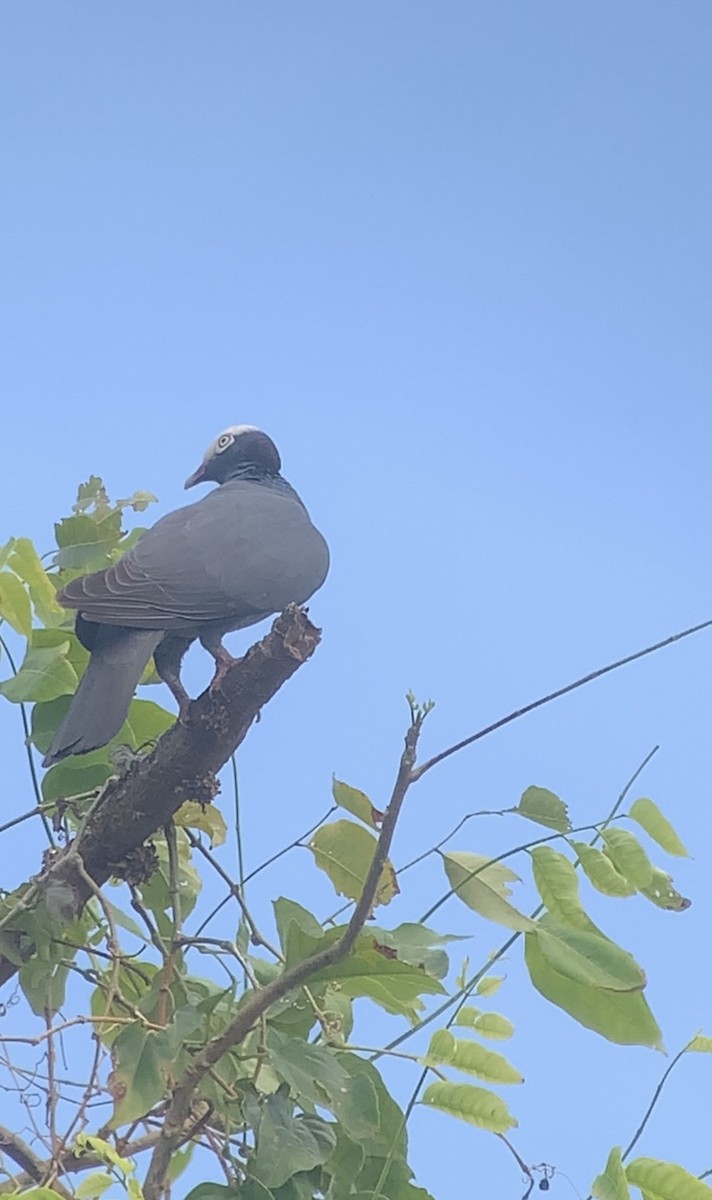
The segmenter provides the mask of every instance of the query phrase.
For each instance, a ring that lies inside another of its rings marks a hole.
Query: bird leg
[[[178,705],[180,722],[185,724],[187,720],[189,707],[192,701],[181,681],[180,670],[183,657],[191,643],[192,639],[182,638],[172,635],[166,635],[156,649],[154,653],[154,660],[157,672],[162,681],[168,686]]]
[[[201,643],[214,659],[216,666],[215,673],[209,687],[211,694],[219,689],[229,669],[240,660],[231,655],[223,645],[221,636],[216,634],[207,634],[200,637]]]

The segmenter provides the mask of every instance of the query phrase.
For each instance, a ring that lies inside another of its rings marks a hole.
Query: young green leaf
[[[452,1083],[445,1081],[436,1081],[428,1086],[423,1096],[422,1103],[427,1106],[442,1111],[483,1129],[502,1134],[519,1125],[501,1098],[487,1090],[468,1084]]]
[[[591,924],[580,902],[578,879],[573,865],[565,855],[547,846],[534,847],[531,852],[534,880],[542,900],[547,909],[556,920],[573,928],[588,929]]]
[[[375,837],[365,829],[349,821],[341,820],[323,826],[316,831],[309,845],[318,867],[327,874],[337,892],[355,900],[360,897],[371,865],[377,842]],[[384,866],[374,900],[374,906],[389,903],[399,891],[395,873],[391,863],[387,862]]]
[[[647,1200],[712,1200],[712,1188],[677,1164],[641,1157],[628,1164],[625,1171],[628,1182],[641,1190]]]
[[[559,832],[566,833],[571,829],[567,806],[560,798],[547,789],[531,786],[522,794],[518,805],[513,811],[536,823]]]
[[[478,983],[475,989],[475,994],[479,996],[489,997],[495,994],[500,988],[505,980],[505,976],[497,976],[485,975]]]
[[[606,846],[606,852],[619,872],[637,888],[650,887],[653,876],[653,867],[642,845],[632,833],[612,825],[601,832]]]
[[[712,1038],[698,1033],[690,1042],[685,1049],[689,1052],[706,1053],[712,1053]]]
[[[609,857],[594,847],[582,842],[572,840],[571,845],[577,854],[584,872],[595,889],[606,896],[615,897],[628,897],[636,894],[637,888],[631,883],[618,871]]]
[[[0,571],[0,617],[7,621],[12,628],[26,638],[30,637],[32,629],[32,618],[30,597],[24,585],[16,575],[9,571]]]
[[[638,798],[631,807],[630,815],[668,854],[675,856],[688,856],[688,851],[672,826],[654,802],[647,798]]]
[[[383,813],[374,807],[366,794],[359,790],[345,783],[334,778],[332,782],[332,795],[336,804],[374,829],[379,827],[383,817]]]
[[[476,1042],[457,1038],[446,1028],[433,1034],[424,1062],[429,1065],[447,1065],[491,1083],[502,1084],[517,1084],[523,1082],[523,1075],[501,1055],[488,1049]]]
[[[56,626],[66,619],[66,613],[57,600],[55,586],[43,566],[32,541],[28,538],[17,538],[9,558],[9,564],[15,573],[28,585],[33,605],[40,620],[47,626]]]
[[[506,1040],[512,1037],[515,1031],[514,1024],[501,1014],[489,1012],[481,1012],[475,1008],[466,1005],[457,1014],[455,1018],[455,1025],[472,1028],[481,1036],[494,1040]]]
[[[603,1173],[597,1176],[591,1187],[591,1195],[597,1200],[630,1200],[630,1194],[621,1157],[621,1151],[619,1147],[614,1147],[610,1153]]]
[[[535,923],[502,898],[504,893],[510,894],[506,884],[508,880],[514,880],[519,877],[501,864],[494,864],[482,856],[465,852],[450,852],[442,855],[445,870],[453,892],[469,907],[484,917],[508,928],[525,932],[535,928]]]

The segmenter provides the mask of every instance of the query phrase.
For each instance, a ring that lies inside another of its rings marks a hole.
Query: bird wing
[[[217,488],[201,500],[167,515],[148,530],[125,556],[105,571],[93,573],[72,581],[59,595],[60,603],[76,609],[89,621],[141,629],[194,632],[210,622],[226,622],[227,628],[249,623],[282,609],[290,602],[302,603],[322,584],[329,565],[325,541],[311,523],[298,497],[261,484],[236,480]]]

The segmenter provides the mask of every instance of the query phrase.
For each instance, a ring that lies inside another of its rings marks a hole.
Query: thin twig
[[[332,805],[322,817],[311,828],[274,854],[244,876],[243,882],[245,884],[274,863],[290,851],[304,844],[308,838],[312,836],[328,819],[337,809],[338,805]]]
[[[233,881],[214,855],[204,846],[200,838],[194,834],[192,830],[186,828],[185,832],[192,847],[199,851],[229,888],[230,895],[234,897],[238,904],[249,929],[252,942],[257,946],[262,946],[278,960],[282,959],[281,952],[269,942],[259,930],[245,902],[241,887]]]
[[[712,627],[712,620],[707,620],[596,670],[559,689],[520,708],[433,756],[414,771],[414,781],[419,779],[428,771],[438,764],[461,750],[529,713],[605,675],[705,629]]]

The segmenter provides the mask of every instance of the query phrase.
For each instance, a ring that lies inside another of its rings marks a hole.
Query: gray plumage
[[[64,606],[78,609],[76,633],[92,655],[67,714],[43,762],[46,767],[71,754],[84,753],[108,743],[121,728],[142,672],[153,654],[158,672],[174,693],[182,715],[190,701],[180,681],[180,661],[190,643],[197,637],[216,659],[216,672],[211,687],[217,687],[232,659],[221,643],[223,634],[255,623],[293,603],[303,603],[323,584],[330,562],[325,541],[313,525],[300,498],[280,474],[281,461],[275,446],[265,434],[249,426],[232,426],[211,443],[200,468],[186,481],[186,487],[211,479],[221,485],[198,502],[170,513],[145,533],[123,558],[106,570],[74,579],[57,597]]]

